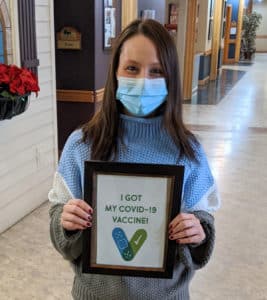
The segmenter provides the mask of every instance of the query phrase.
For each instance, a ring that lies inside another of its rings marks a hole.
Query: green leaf
[[[3,97],[8,98],[12,99],[10,100],[14,100],[18,97],[15,95],[13,95],[8,92],[8,91],[5,90],[0,93]]]

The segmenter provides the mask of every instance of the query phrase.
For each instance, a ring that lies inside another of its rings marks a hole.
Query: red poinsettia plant
[[[35,92],[37,97],[39,88],[37,77],[30,71],[24,68],[20,68],[15,65],[0,64],[0,96],[7,98],[14,99],[20,96],[24,96],[30,94],[31,92]]]

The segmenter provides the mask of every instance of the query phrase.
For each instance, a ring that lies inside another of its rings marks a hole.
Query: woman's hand
[[[169,226],[169,239],[174,240],[176,240],[177,243],[182,244],[198,244],[202,242],[205,238],[206,236],[202,226],[198,218],[196,218],[194,214],[182,213],[176,216],[171,222]]]
[[[80,230],[82,230],[88,227],[92,227],[92,216],[93,210],[84,200],[76,199],[70,199],[63,207],[63,211],[61,217],[61,224],[63,228],[69,231]]]

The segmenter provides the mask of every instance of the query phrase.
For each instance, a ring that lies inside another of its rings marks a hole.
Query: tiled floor
[[[189,102],[186,100],[183,102],[189,104],[206,105],[215,105],[219,103],[230,91],[243,76],[247,72],[243,70],[234,70],[230,68],[225,67],[220,72],[217,79],[203,86],[199,86],[198,90],[193,96],[191,101]]]
[[[215,214],[217,233],[216,247],[212,259],[206,268],[197,272],[191,286],[191,292],[192,300],[262,300],[267,299],[267,203],[266,199],[267,189],[267,55],[257,55],[254,64],[248,65],[226,66],[225,68],[245,72],[242,77],[228,92],[220,102],[214,105],[200,105],[184,104],[184,113],[185,121],[201,140],[208,155],[212,169],[217,180],[222,200],[222,208]],[[48,203],[45,204],[0,236],[0,299],[41,300],[70,299],[70,288],[72,280],[72,276],[70,268],[52,248],[49,241],[48,224]]]

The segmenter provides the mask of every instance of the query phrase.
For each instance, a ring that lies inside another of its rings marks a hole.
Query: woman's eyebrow
[[[130,64],[128,63],[133,64],[140,65],[140,63],[134,60],[130,59],[129,60],[125,60],[124,64]],[[161,66],[160,62],[152,62],[147,65],[151,66],[156,67],[161,67]]]
[[[161,66],[160,62],[157,62],[149,64],[152,66],[156,66],[161,67]]]
[[[141,64],[136,61],[131,59],[126,59],[124,63],[125,64],[131,63],[134,64]]]

